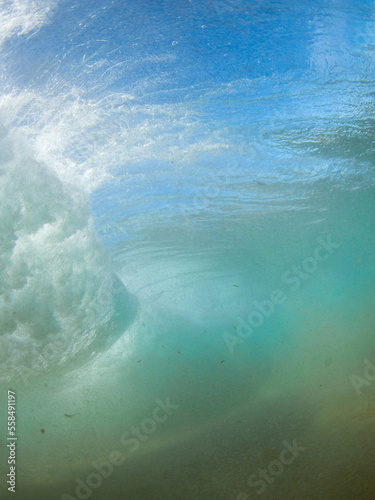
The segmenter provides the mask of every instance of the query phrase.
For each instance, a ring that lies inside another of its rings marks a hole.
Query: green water
[[[5,429],[6,389],[16,391],[17,419],[17,498],[85,498],[220,499],[270,498],[371,498],[373,486],[374,400],[375,375],[373,261],[373,189],[364,188],[338,192],[317,190],[310,195],[310,210],[279,210],[274,213],[254,213],[232,220],[229,214],[216,220],[182,220],[169,222],[155,232],[152,219],[141,251],[136,247],[119,258],[116,265],[129,292],[137,296],[137,312],[126,333],[90,361],[76,367],[74,359],[64,367],[64,376],[57,368],[20,372],[2,386],[1,412]],[[113,319],[119,329],[124,320],[120,314]],[[320,222],[315,214],[324,207],[326,213]],[[283,452],[288,443],[295,453]],[[2,471],[6,453],[2,445]]]
[[[375,433],[375,284],[374,71],[374,0],[188,0],[95,0],[6,0],[0,4],[0,499],[34,500],[370,500],[374,499]],[[11,489],[10,471],[15,472],[15,494]]]

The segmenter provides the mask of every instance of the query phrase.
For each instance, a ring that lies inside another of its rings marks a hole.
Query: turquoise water
[[[12,0],[0,4],[0,202],[1,212],[0,269],[0,450],[1,498],[9,498],[8,391],[16,396],[16,494],[19,499],[62,499],[135,500],[372,499],[375,437],[374,252],[374,42],[375,4],[371,1],[294,2],[265,0],[94,2]]]

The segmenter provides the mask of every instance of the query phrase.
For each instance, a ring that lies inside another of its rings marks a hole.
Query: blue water
[[[0,3],[0,294],[0,497],[8,497],[7,390],[16,392],[16,493],[19,499],[177,500],[323,499],[372,499],[375,437],[374,252],[375,197],[374,148],[374,1],[175,0],[75,1],[10,0]]]

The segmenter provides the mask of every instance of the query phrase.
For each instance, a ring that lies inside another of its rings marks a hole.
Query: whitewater
[[[83,1],[0,0],[0,498],[9,498],[15,490],[18,499],[168,500],[333,499],[373,499],[374,493],[375,344],[374,339],[375,262],[374,84],[375,6],[373,0],[175,0]]]

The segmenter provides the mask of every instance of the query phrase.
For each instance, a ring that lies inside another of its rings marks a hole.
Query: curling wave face
[[[0,176],[1,248],[0,270],[2,278],[0,284],[0,378],[10,379],[22,370],[31,370],[37,374],[51,366],[64,363],[86,352],[90,345],[90,354],[115,338],[113,320],[116,315],[116,301],[122,303],[121,311],[130,318],[128,306],[124,311],[125,290],[122,284],[113,277],[106,252],[96,238],[93,219],[89,212],[85,196],[70,185],[65,184],[45,165],[35,160],[19,138],[3,131],[0,146]]]

